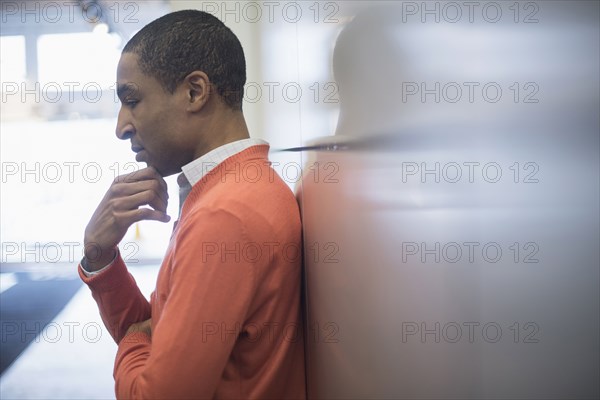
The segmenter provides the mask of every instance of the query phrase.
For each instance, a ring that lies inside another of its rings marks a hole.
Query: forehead
[[[138,58],[135,54],[131,53],[123,53],[119,61],[117,68],[117,82],[122,83],[132,83],[135,79],[139,79],[142,74],[138,62]]]
[[[141,70],[138,61],[138,56],[132,53],[123,53],[117,67],[117,92],[124,92],[126,88],[128,92],[135,91],[152,92],[157,91],[162,93],[163,91],[162,87],[159,82],[155,78],[145,74]]]

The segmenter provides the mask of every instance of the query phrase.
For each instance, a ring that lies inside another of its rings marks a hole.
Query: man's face
[[[121,103],[116,130],[116,136],[123,140],[130,140],[132,149],[136,154],[136,160],[153,167],[164,177],[181,171],[181,166],[188,162],[190,148],[185,143],[185,131],[182,120],[184,116],[182,112],[185,108],[181,94],[176,90],[174,94],[168,93],[156,79],[142,73],[138,65],[137,56],[132,53],[123,53],[117,68],[117,93],[120,99]]]

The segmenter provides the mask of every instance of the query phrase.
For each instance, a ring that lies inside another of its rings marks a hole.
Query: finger
[[[167,191],[167,186],[166,182],[162,176],[157,172],[155,168],[151,167],[147,167],[127,174],[121,175],[115,178],[115,183],[119,183],[123,182],[125,183],[129,183],[147,180],[157,180]]]
[[[123,222],[123,224],[129,227],[136,222],[144,220],[153,220],[166,223],[170,221],[171,217],[165,213],[160,211],[147,208],[144,207],[133,210],[126,211],[119,214],[119,220]]]
[[[160,182],[155,180],[145,180],[141,181],[129,183],[123,183],[123,182],[114,184],[109,188],[108,196],[112,198],[116,198],[129,196],[149,190],[156,192],[160,197],[167,201],[169,197],[167,189],[164,189]]]
[[[144,205],[148,205],[157,210],[166,213],[168,203],[166,199],[162,196],[158,194],[153,190],[147,190],[142,192],[131,195],[122,199],[118,207],[119,209],[126,210],[132,210]]]
[[[167,185],[165,180],[164,179],[154,167],[148,167],[141,170],[142,172],[141,177],[136,177],[138,181],[139,180],[155,180],[160,183],[164,190],[166,191],[167,189]],[[132,175],[130,179],[134,179],[134,175]]]

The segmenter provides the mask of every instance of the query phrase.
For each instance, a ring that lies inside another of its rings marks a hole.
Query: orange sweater
[[[227,159],[195,184],[184,204],[181,217],[173,232],[150,303],[144,298],[119,255],[110,268],[95,276],[87,277],[80,271],[80,276],[91,290],[104,322],[118,344],[114,371],[117,398],[144,398],[167,399],[190,398],[305,398],[304,343],[300,303],[301,261],[301,227],[298,206],[292,193],[270,166],[267,157],[268,145],[251,147]],[[152,338],[141,332],[124,335],[131,323],[142,321],[152,317]]]

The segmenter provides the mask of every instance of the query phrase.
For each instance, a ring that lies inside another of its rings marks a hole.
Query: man
[[[268,143],[250,139],[242,111],[243,87],[246,79],[243,49],[235,35],[218,19],[201,11],[188,10],[165,15],[143,28],[125,46],[117,70],[118,95],[122,103],[115,132],[120,139],[129,140],[138,161],[147,162],[148,168],[116,178],[92,217],[85,231],[85,256],[78,269],[97,302],[104,322],[118,345],[114,371],[117,398],[305,398],[303,330],[300,309],[301,255],[301,228],[298,206],[292,193],[272,169],[267,159]],[[164,177],[180,172],[180,212],[150,302],[143,297],[119,254],[118,245],[130,225],[141,220],[170,221],[166,213],[168,196]]]

